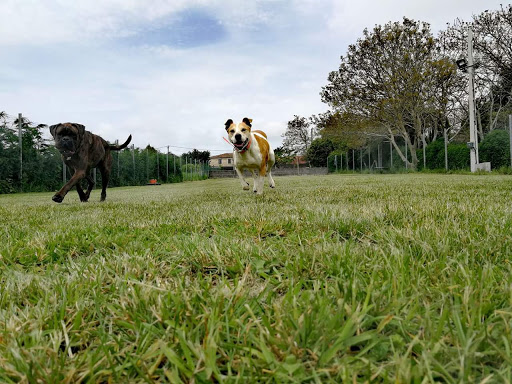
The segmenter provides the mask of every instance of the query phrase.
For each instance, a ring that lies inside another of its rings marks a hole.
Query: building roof
[[[211,155],[210,160],[222,158],[233,158],[233,153],[224,153],[219,155],[213,156],[212,157]]]

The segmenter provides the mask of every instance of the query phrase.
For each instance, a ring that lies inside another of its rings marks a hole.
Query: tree
[[[61,156],[55,148],[44,141],[42,131],[48,127],[44,124],[34,124],[24,116],[20,122],[16,119],[12,121],[5,112],[0,112],[0,193],[12,193],[20,190],[31,191],[56,190],[59,186],[62,166]],[[20,177],[20,153],[18,131],[18,124],[21,123],[23,164],[21,179]]]
[[[276,166],[278,166],[284,164],[290,164],[293,162],[294,156],[291,155],[285,148],[281,146],[274,149],[274,153],[276,162]]]
[[[195,161],[199,162],[206,163],[210,160],[210,152],[208,151],[200,151],[196,149],[193,149],[192,151],[185,153],[181,154],[183,159],[187,158],[191,162]]]
[[[355,116],[361,127],[373,127],[376,131],[381,132],[390,140],[403,161],[407,161],[410,167],[416,168],[418,161],[416,149],[425,142],[425,131],[442,116],[445,100],[436,98],[440,87],[444,87],[446,94],[450,94],[448,81],[456,74],[455,65],[447,58],[439,55],[436,42],[431,33],[429,24],[404,18],[402,23],[397,22],[375,27],[371,32],[365,29],[362,38],[348,47],[348,53],[341,57],[341,63],[338,71],[331,72],[328,78],[329,84],[322,88],[321,96],[323,101],[340,113]],[[411,161],[407,160],[395,140],[395,136],[401,136],[407,143],[411,151]]]
[[[294,115],[294,118],[288,122],[287,128],[285,132],[282,136],[284,139],[282,146],[287,153],[295,155],[301,155],[305,154],[307,149],[312,141],[313,132],[311,127],[311,123],[310,119],[296,115]]]
[[[312,121],[316,123],[317,127],[322,138],[329,138],[337,148],[344,150],[360,148],[366,145],[371,136],[384,136],[373,125],[366,120],[355,114],[350,112],[333,112],[329,111],[312,117]]]
[[[308,149],[306,154],[306,158],[312,166],[318,167],[322,167],[326,165],[327,159],[330,153],[336,149],[335,145],[331,139],[325,138],[316,138],[312,143]]]
[[[13,129],[9,126],[7,113],[2,111],[0,114],[0,193],[13,193],[16,189],[15,184],[19,184],[16,172],[19,168],[18,161],[19,151],[17,147],[17,138]]]
[[[491,162],[492,168],[496,168],[505,167],[510,165],[510,141],[509,132],[502,130],[496,129],[486,135],[485,139],[480,143],[479,150],[479,157],[482,162]]]

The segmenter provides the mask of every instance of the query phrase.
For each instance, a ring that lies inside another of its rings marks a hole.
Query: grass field
[[[342,175],[276,178],[277,190],[266,189],[262,198],[242,190],[236,179],[211,180],[163,186],[109,189],[106,203],[99,203],[99,191],[94,191],[90,203],[81,203],[73,190],[60,205],[51,202],[51,193],[0,196],[0,382],[46,383],[211,382],[398,382],[482,382],[512,382],[512,178],[502,175],[403,175]]]

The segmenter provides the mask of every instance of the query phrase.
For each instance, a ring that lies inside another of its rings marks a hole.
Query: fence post
[[[422,136],[423,148],[423,167],[425,170],[426,166],[426,145],[425,134],[424,132]]]
[[[393,167],[393,147],[391,139],[390,142],[390,171]]]
[[[136,174],[135,157],[134,148],[134,144],[132,144],[132,153],[133,169],[133,176],[134,184],[136,181]]]
[[[117,153],[117,167],[118,179],[119,185],[121,185],[120,178],[120,151],[116,151]],[[119,140],[117,138],[116,140],[116,146],[120,145],[119,144]]]
[[[510,143],[510,148],[511,164],[511,168],[512,166],[512,115],[509,115],[509,125]]]
[[[377,166],[380,168],[382,168],[382,144],[383,143],[379,142],[377,147],[378,151]]]
[[[146,149],[146,167],[147,175],[146,182],[150,181],[149,180],[149,153],[148,151],[149,143],[148,146]]]
[[[23,191],[23,157],[22,152],[23,154],[22,139],[22,115],[23,114],[19,113],[18,118],[18,127],[19,141],[19,145],[20,155],[19,153],[20,159],[20,190]]]
[[[169,146],[167,146],[167,150],[166,165],[166,182],[168,182],[169,174]]]
[[[445,170],[448,171],[448,156],[447,147],[448,143],[447,138],[447,133],[446,128],[445,126],[443,131],[444,139],[444,150],[445,166]]]
[[[157,180],[160,179],[159,174],[159,151],[160,150],[156,149],[157,165]]]
[[[407,161],[408,155],[408,149],[407,140],[405,140],[405,166],[407,171],[408,167],[408,163],[407,165],[408,159]]]

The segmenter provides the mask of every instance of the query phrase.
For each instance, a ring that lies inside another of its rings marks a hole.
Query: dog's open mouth
[[[63,156],[68,157],[69,157],[75,154],[75,151],[67,149],[63,149],[61,150],[60,151],[60,152]]]
[[[233,144],[238,150],[242,150],[243,149],[247,146],[248,142],[249,139],[244,140],[246,141],[234,143]]]

